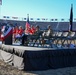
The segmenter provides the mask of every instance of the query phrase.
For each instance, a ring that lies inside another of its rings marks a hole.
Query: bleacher
[[[49,25],[51,25],[51,27],[53,30],[64,31],[68,31],[69,27],[69,22],[42,22],[30,21],[30,25],[35,25],[33,26],[39,25],[41,27],[39,28],[43,30],[48,28],[46,27]],[[0,20],[0,26],[4,25],[6,22],[9,22],[15,26],[16,25],[20,26],[21,25],[24,29],[25,27],[26,21],[22,21],[10,20]],[[76,31],[76,22],[73,22],[73,31]]]

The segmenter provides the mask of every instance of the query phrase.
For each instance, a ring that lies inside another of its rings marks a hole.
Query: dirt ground
[[[53,69],[42,71],[21,71],[16,68],[9,65],[0,60],[0,75],[76,75],[76,67],[70,67],[58,69]]]

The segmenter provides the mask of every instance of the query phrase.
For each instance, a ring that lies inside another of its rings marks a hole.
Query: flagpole
[[[70,15],[70,20],[69,31],[72,31],[73,19],[73,4],[71,4]]]
[[[58,21],[56,28],[56,31],[58,31],[59,23]]]

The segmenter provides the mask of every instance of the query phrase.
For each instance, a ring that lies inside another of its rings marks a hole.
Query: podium
[[[4,44],[8,45],[12,45],[12,35],[13,31],[11,27],[10,27],[5,34],[4,40]]]

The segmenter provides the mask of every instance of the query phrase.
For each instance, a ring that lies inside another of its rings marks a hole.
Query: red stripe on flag
[[[29,15],[27,15],[27,21],[25,27],[25,32],[26,34],[30,34],[31,26],[30,28],[29,19]]]
[[[26,23],[26,29],[29,29],[30,27],[30,25],[27,21]]]

